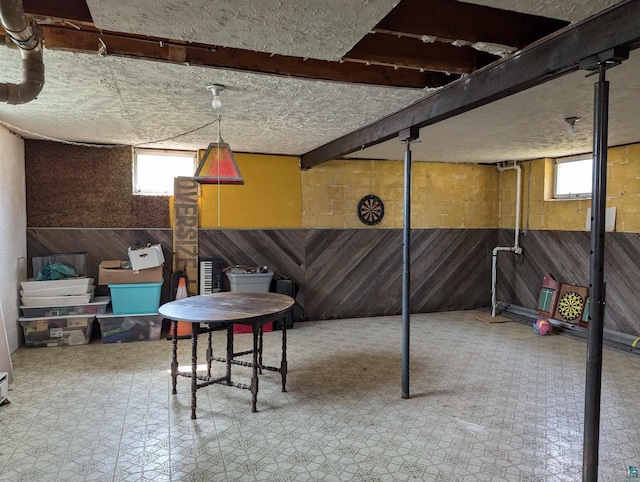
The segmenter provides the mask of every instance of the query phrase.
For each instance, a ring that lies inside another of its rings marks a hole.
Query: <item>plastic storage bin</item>
[[[271,281],[274,273],[270,271],[266,273],[243,273],[235,274],[228,271],[226,274],[230,282],[230,291],[235,292],[269,292]]]
[[[100,327],[102,340],[103,343],[110,343],[145,340],[159,340],[161,335],[162,325],[162,318],[157,313],[129,315],[115,315],[111,313],[105,313],[97,316]]]
[[[72,268],[76,277],[84,277],[87,273],[86,267],[87,263],[87,252],[76,252],[74,253],[58,253],[35,256],[32,259],[33,277],[38,280],[38,275],[47,264],[52,263],[61,263]],[[60,278],[52,277],[46,277],[45,280],[54,280]]]
[[[110,297],[107,296],[103,297],[96,297],[93,302],[85,304],[80,304],[68,306],[34,307],[20,306],[24,318],[48,317],[55,316],[62,316],[86,314],[93,315],[102,314],[106,313],[107,306],[110,301]]]
[[[269,271],[266,273],[241,273],[235,274],[228,271],[226,274],[230,282],[230,290],[233,292],[269,292],[270,285],[273,276],[273,272]],[[251,333],[253,329],[249,326],[234,324],[234,333]],[[263,332],[269,332],[273,330],[273,322],[263,325]]]
[[[69,315],[71,316],[31,318],[19,317],[24,333],[26,347],[43,347],[73,345],[82,345],[90,343],[92,325],[95,318],[95,315]]]
[[[122,315],[156,313],[159,307],[160,301],[162,282],[157,283],[116,284],[108,284],[111,293],[112,307],[113,315]]]
[[[63,306],[68,306],[91,303],[94,297],[94,288],[92,287],[90,292],[80,295],[65,295],[49,297],[35,296],[37,297],[31,297],[23,291],[21,291],[21,296],[22,304],[27,307],[40,307]]]
[[[90,292],[93,285],[93,278],[72,278],[61,280],[46,280],[42,281],[30,280],[21,282],[23,295],[30,297],[47,297],[73,295],[81,295]]]

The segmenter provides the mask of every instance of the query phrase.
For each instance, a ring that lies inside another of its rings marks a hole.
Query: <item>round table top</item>
[[[290,297],[282,294],[267,292],[220,292],[206,295],[194,296],[170,302],[160,306],[158,313],[168,319],[195,323],[202,322],[223,322],[246,321],[260,319],[268,321],[277,320],[289,309],[293,306],[295,300]]]

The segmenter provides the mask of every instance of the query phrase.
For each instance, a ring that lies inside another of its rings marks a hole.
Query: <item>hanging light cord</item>
[[[217,149],[217,160],[218,158],[217,167],[217,205],[218,217],[217,215],[218,223],[218,227],[222,226],[221,225],[221,195],[220,172],[220,145],[222,141],[221,136],[221,121],[220,108],[216,109],[217,115],[218,130]]]
[[[210,126],[216,122],[221,122],[219,117],[215,120],[176,135],[164,138],[132,144],[94,144],[81,142],[69,141],[40,134],[13,125],[0,119],[0,124],[12,131],[33,136],[42,139],[75,146],[95,148],[106,148],[104,149],[127,147],[139,147],[174,140],[187,135],[193,133]]]

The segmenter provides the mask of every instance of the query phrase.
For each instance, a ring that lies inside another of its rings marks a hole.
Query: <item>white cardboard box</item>
[[[154,245],[148,245],[147,247],[136,249],[128,248],[128,256],[131,263],[131,267],[133,271],[161,266],[165,260],[162,250],[161,244],[156,244]]]

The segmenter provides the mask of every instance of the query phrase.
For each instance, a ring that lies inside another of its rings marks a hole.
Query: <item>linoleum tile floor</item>
[[[566,336],[536,336],[531,327],[514,322],[487,324],[470,317],[466,311],[411,316],[411,399],[401,399],[401,320],[400,316],[298,323],[288,334],[289,373],[286,393],[281,392],[279,373],[265,372],[260,378],[257,413],[250,413],[250,391],[216,385],[198,390],[197,420],[190,419],[190,379],[178,378],[178,395],[171,395],[169,368],[172,344],[165,340],[102,345],[99,340],[83,346],[32,349],[20,348],[14,355],[15,381],[9,394],[11,404],[0,407],[0,481],[403,481],[575,481],[581,479],[583,414],[586,344]],[[622,481],[629,465],[640,465],[640,358],[605,349],[599,474],[602,481]],[[265,333],[265,363],[279,365],[281,351],[280,332]],[[179,342],[179,361],[188,369],[191,363],[191,342]],[[234,378],[248,384],[250,368],[233,366]],[[222,357],[225,333],[214,333],[214,350]],[[250,335],[236,335],[236,350],[250,348]],[[199,363],[204,363],[205,336],[199,340]],[[214,374],[223,374],[224,364],[214,362]]]

